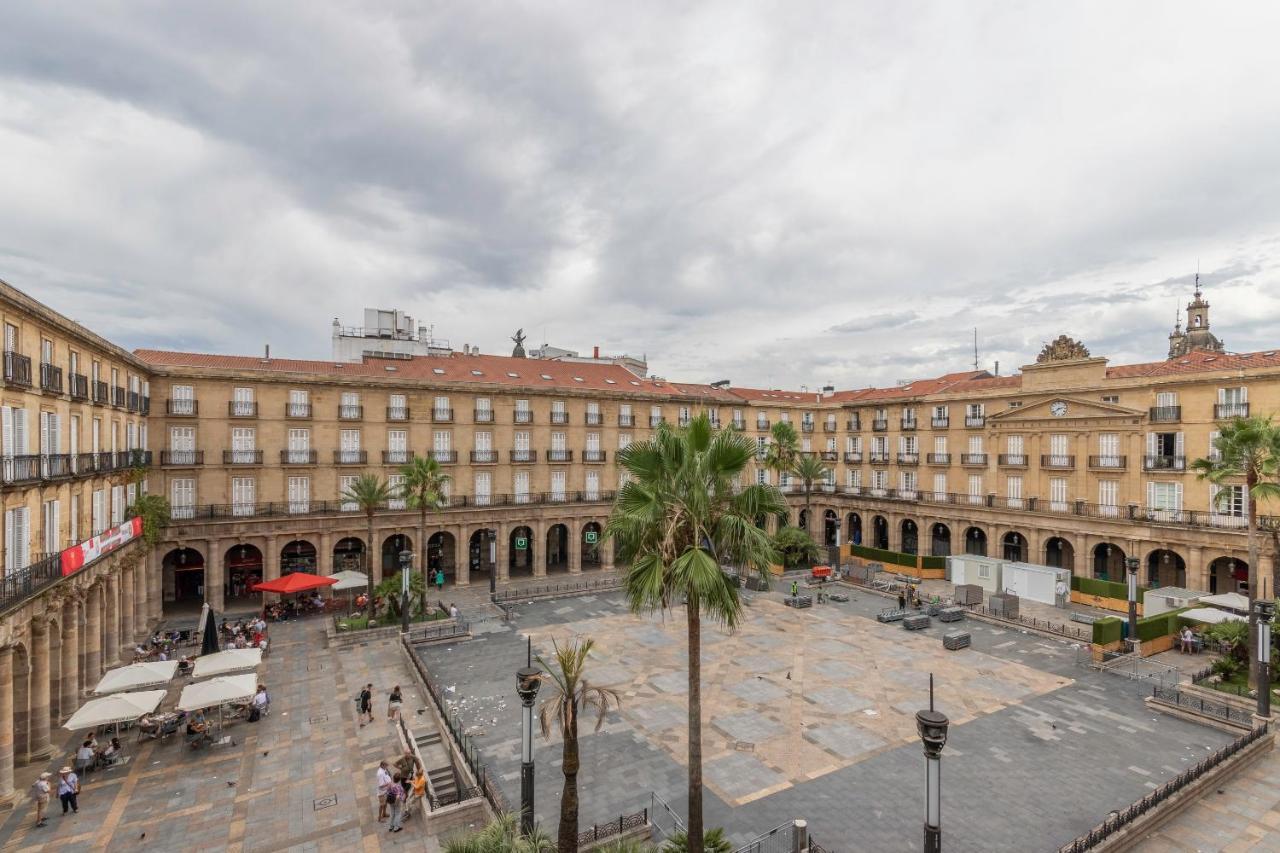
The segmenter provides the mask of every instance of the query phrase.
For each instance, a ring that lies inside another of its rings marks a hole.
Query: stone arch
[[[402,532],[398,532],[384,538],[381,548],[381,558],[382,574],[384,578],[394,574],[398,574],[400,570],[400,553],[406,549],[413,553],[416,562],[417,555],[414,549],[414,543],[411,536]]]
[[[593,570],[601,568],[603,564],[603,548],[602,544],[603,532],[601,524],[595,521],[588,521],[582,528],[581,545],[581,563],[584,570],[589,569]]]
[[[797,525],[800,529],[808,531],[809,523],[809,511],[803,507],[798,510],[797,521]]]
[[[281,576],[298,571],[302,571],[313,574],[317,573],[318,561],[318,551],[314,544],[304,539],[295,539],[281,548],[280,555]]]
[[[919,550],[919,531],[917,523],[912,519],[908,518],[902,520],[900,524],[901,546],[900,551],[907,554],[917,554]]]
[[[1028,545],[1026,537],[1018,531],[1009,531],[1001,539],[1003,559],[1020,562],[1026,562],[1028,557]]]
[[[484,576],[492,586],[497,571],[496,560],[497,547],[496,542],[497,530],[490,528],[481,528],[472,532],[468,539],[468,565],[470,574],[478,573]],[[511,556],[514,560],[514,551]]]
[[[1147,576],[1140,580],[1147,586],[1152,588],[1164,586],[1186,587],[1186,564],[1184,558],[1171,549],[1162,548],[1151,551],[1148,555],[1146,560]]]
[[[824,537],[823,541],[826,546],[831,547],[839,544],[840,526],[839,517],[835,510],[831,509],[824,510]]]
[[[364,540],[357,536],[347,536],[340,539],[333,547],[332,557],[334,573],[342,571],[356,571],[368,573],[369,569],[365,561],[366,549]]]
[[[976,526],[972,526],[966,529],[964,538],[965,542],[965,554],[980,556],[986,556],[988,547],[986,531]]]
[[[1220,556],[1211,561],[1208,566],[1209,588],[1212,593],[1217,594],[1232,592],[1237,592],[1248,595],[1248,566],[1247,562],[1238,558],[1229,556]]]
[[[236,598],[248,596],[253,587],[264,579],[264,559],[261,550],[251,543],[241,542],[228,548],[223,556],[225,585],[224,593],[229,598]]]
[[[930,551],[933,556],[949,556],[951,553],[951,535],[950,528],[946,524],[939,522],[933,524],[931,528],[931,544]]]
[[[513,578],[519,576],[532,576],[534,564],[534,549],[540,547],[540,543],[535,541],[533,529],[525,524],[512,529],[509,538],[509,576]]]
[[[847,516],[847,541],[852,544],[861,545],[863,541],[862,518],[857,512],[850,512]]]
[[[1126,555],[1123,549],[1119,546],[1109,542],[1104,542],[1096,544],[1092,550],[1093,564],[1093,576],[1098,579],[1120,582],[1125,582],[1126,564]]]
[[[568,572],[570,560],[569,545],[569,533],[567,525],[559,522],[548,526],[545,537],[547,573]]]
[[[1046,540],[1045,546],[1044,565],[1067,569],[1074,574],[1074,547],[1070,541],[1063,537],[1054,536]]]
[[[889,549],[889,524],[885,517],[880,515],[875,515],[872,520],[872,547],[884,550]]]
[[[205,557],[198,549],[190,547],[172,548],[162,559],[162,588],[164,600],[176,605],[185,602],[203,602],[205,582]]]
[[[427,570],[432,573],[443,571],[448,579],[456,579],[456,542],[453,534],[447,531],[437,531],[427,539]]]

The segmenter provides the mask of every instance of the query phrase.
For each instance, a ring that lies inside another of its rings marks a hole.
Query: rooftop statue
[[[1067,335],[1063,334],[1051,342],[1045,344],[1035,362],[1041,363],[1089,358],[1091,353],[1083,344]]]

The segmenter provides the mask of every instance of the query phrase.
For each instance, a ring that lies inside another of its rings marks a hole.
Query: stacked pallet
[[[903,617],[903,627],[907,630],[919,630],[930,627],[931,622],[931,618],[926,614],[918,613]]]
[[[953,631],[945,634],[943,638],[943,644],[945,649],[952,650],[958,650],[970,646],[970,634],[967,632]]]

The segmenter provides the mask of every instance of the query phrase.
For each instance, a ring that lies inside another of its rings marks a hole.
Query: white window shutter
[[[15,532],[16,528],[16,510],[6,510],[5,515],[5,573],[9,574],[17,568],[17,544]]]
[[[1146,436],[1147,455],[1152,456],[1156,455],[1156,434],[1148,432]]]
[[[13,421],[14,455],[26,455],[28,451],[26,410],[21,408],[15,408],[13,411]]]
[[[1148,508],[1154,507],[1155,503],[1155,483],[1152,481],[1148,481],[1146,485],[1146,496],[1147,494],[1146,504]]]
[[[1217,400],[1219,405],[1225,404],[1226,400],[1226,388],[1219,388],[1217,391]]]
[[[1175,509],[1180,512],[1183,507],[1183,483],[1175,483],[1174,493],[1175,499]]]
[[[1176,433],[1175,444],[1175,456],[1182,457],[1185,455],[1184,450],[1184,434],[1180,431]]]

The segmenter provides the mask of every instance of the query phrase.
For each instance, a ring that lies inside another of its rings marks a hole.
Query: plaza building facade
[[[0,797],[12,794],[13,765],[47,753],[50,729],[71,713],[84,690],[165,612],[253,605],[252,583],[298,570],[328,573],[367,566],[378,580],[426,535],[428,569],[443,571],[451,584],[504,584],[515,578],[585,574],[613,567],[612,551],[601,535],[622,477],[616,453],[666,422],[677,426],[706,411],[717,429],[739,429],[758,443],[752,480],[777,483],[791,498],[791,519],[831,546],[850,541],[921,554],[982,553],[1067,567],[1079,575],[1119,579],[1127,556],[1140,557],[1145,584],[1234,591],[1246,575],[1245,498],[1237,486],[1222,494],[1189,471],[1226,418],[1280,410],[1280,354],[1229,354],[1209,331],[1209,306],[1197,289],[1184,331],[1175,329],[1166,361],[1115,366],[1062,338],[1013,376],[966,370],[885,388],[802,392],[674,382],[638,376],[623,362],[485,355],[471,348],[326,361],[120,349],[0,282],[0,309],[5,321],[3,491],[6,608],[0,620]],[[447,505],[418,530],[419,515],[397,499],[375,513],[372,540],[364,514],[341,498],[348,484],[366,472],[397,482],[400,466],[416,455],[436,458],[451,477]],[[65,577],[55,569],[58,551],[113,529],[143,490],[166,496],[173,516],[154,549],[135,541]],[[805,502],[798,484],[764,467],[771,425],[792,422],[805,452],[819,455],[830,471]],[[1275,554],[1267,533],[1260,570],[1271,573]]]

